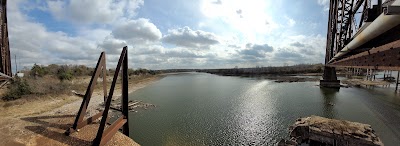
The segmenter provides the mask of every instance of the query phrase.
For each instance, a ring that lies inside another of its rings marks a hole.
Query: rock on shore
[[[311,145],[315,144],[318,145],[329,145],[352,146],[361,146],[359,145],[368,146],[383,146],[383,144],[370,125],[342,120],[330,119],[322,117],[316,116],[312,116],[308,117],[302,118],[296,120],[295,124],[289,128],[291,140],[282,140],[277,144],[280,146],[284,146],[297,145],[303,143],[308,143]]]

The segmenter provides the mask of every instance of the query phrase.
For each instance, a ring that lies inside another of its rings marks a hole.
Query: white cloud
[[[94,66],[101,51],[106,51],[108,67],[116,65],[122,46],[128,46],[130,67],[138,67],[154,69],[173,68],[210,68],[233,67],[237,65],[241,67],[253,67],[257,65],[265,66],[274,65],[282,65],[282,62],[323,62],[325,38],[318,35],[303,35],[297,34],[293,26],[297,24],[293,16],[279,15],[279,19],[265,9],[272,7],[269,1],[259,1],[252,3],[245,1],[226,2],[214,0],[202,5],[199,9],[203,10],[201,14],[201,20],[192,20],[201,28],[185,23],[171,21],[171,24],[163,24],[162,19],[136,17],[137,9],[144,4],[142,0],[93,1],[83,0],[80,6],[75,0],[67,1],[54,0],[41,3],[48,8],[40,8],[40,12],[49,13],[56,19],[57,23],[66,23],[73,32],[60,31],[48,28],[53,27],[47,22],[38,22],[38,16],[28,14],[33,9],[39,9],[34,6],[26,7],[22,3],[29,2],[10,1],[8,9],[10,43],[12,54],[17,54],[22,66],[30,66],[34,63],[43,64],[81,64]],[[302,23],[299,18],[298,23]]]
[[[198,48],[202,49],[206,48],[207,49],[212,45],[218,44],[219,42],[217,36],[213,33],[207,32],[200,30],[192,30],[188,27],[182,27],[184,28],[172,29],[168,30],[168,34],[163,37],[163,41],[167,43],[173,44],[179,46],[193,48]]]
[[[293,19],[286,16],[285,17],[287,20],[288,21],[287,24],[289,27],[293,27],[296,23],[297,22]]]
[[[76,35],[82,37],[91,41],[98,42],[102,40],[111,34],[112,31],[108,29],[100,28],[95,28],[85,27],[81,27],[83,28],[79,28],[77,32],[78,34]]]
[[[99,44],[99,47],[102,49],[106,50],[107,54],[119,54],[124,46],[127,46],[127,43],[125,41],[113,38],[112,36],[109,36],[105,38],[103,42]]]
[[[38,22],[34,22],[34,19],[25,14],[20,9],[28,2],[20,1],[10,1],[8,4],[8,14],[10,46],[11,54],[17,54],[17,61],[19,66],[31,67],[34,63],[46,65],[49,64],[81,64],[90,66],[94,66],[99,55],[102,50],[98,46],[98,40],[103,40],[105,36],[109,35],[111,31],[110,30],[91,28],[83,29],[75,36],[71,36],[71,35],[61,31],[51,31],[46,28],[46,26]],[[109,62],[108,64],[113,64],[113,62]]]
[[[325,38],[319,35],[306,36],[304,35],[298,35],[296,36],[287,36],[285,44],[276,49],[275,53],[274,54],[274,60],[279,61],[295,63],[316,63],[323,62],[324,58],[325,48],[325,42],[326,42]],[[280,64],[276,62],[278,65]]]
[[[318,4],[322,6],[323,6],[323,10],[325,11],[329,11],[329,5],[330,1],[328,0],[318,0]]]
[[[52,1],[47,1],[48,9],[52,15],[56,18],[60,20],[64,20],[71,21],[75,23],[109,23],[113,22],[119,18],[124,17],[131,18],[136,15],[135,10],[139,8],[140,6],[144,4],[143,0],[121,0],[117,1],[103,0],[71,0],[67,1],[61,0],[56,0]]]
[[[143,41],[156,41],[160,39],[161,39],[162,35],[159,29],[152,23],[147,19],[141,18],[140,19],[134,20],[130,20],[126,22],[121,25],[119,25],[113,30],[112,34],[115,38],[120,39],[126,40],[130,40],[134,42]]]
[[[221,0],[217,0],[211,3],[215,4],[222,4],[222,1]]]
[[[133,46],[132,52],[134,53],[132,53],[135,57],[136,55],[143,56],[151,56],[155,57],[152,55],[157,55],[164,54],[165,50],[162,46],[158,45],[144,45],[140,46]]]
[[[245,57],[260,58],[265,58],[267,53],[270,52],[272,52],[274,50],[273,47],[266,44],[261,45],[248,43],[246,46],[247,49],[241,50],[240,49],[239,54],[245,56]]]
[[[246,39],[245,41],[251,42],[255,42],[260,41],[259,39],[260,35],[264,35],[273,33],[276,30],[282,26],[273,19],[273,14],[267,11],[273,6],[271,1],[258,0],[250,2],[246,1],[231,1],[228,3],[224,3],[217,5],[213,4],[212,1],[204,0],[200,8],[205,18],[202,22],[202,26],[208,26],[213,28],[217,31],[227,33],[233,32],[238,33]]]

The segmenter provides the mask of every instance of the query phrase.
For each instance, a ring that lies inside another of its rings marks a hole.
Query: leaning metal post
[[[125,46],[122,51],[115,71],[109,94],[105,102],[105,107],[100,124],[96,137],[93,142],[93,145],[105,145],[119,129],[119,128],[123,127],[123,133],[127,136],[129,136],[128,111],[128,81],[127,72],[128,66],[127,47]],[[121,69],[121,65],[122,67],[122,101],[122,116],[120,117],[106,129],[105,128],[106,124],[108,120],[108,112],[110,108],[113,94],[114,92],[115,84],[116,84],[119,72]]]
[[[102,115],[102,111],[93,116],[85,120],[83,120],[93,92],[94,88],[97,83],[97,80],[100,75],[100,70],[106,70],[105,65],[105,54],[106,53],[102,52],[98,60],[97,64],[95,68],[95,71],[90,81],[84,97],[81,105],[74,122],[73,126],[66,131],[65,133],[66,135],[70,135],[71,133],[76,131],[81,128],[91,123]],[[106,84],[106,79],[104,75],[103,76],[103,86],[107,85]],[[106,94],[106,90],[104,93]]]
[[[100,56],[93,75],[89,84],[85,95],[80,108],[77,115],[73,126],[66,131],[65,134],[69,135],[73,132],[87,125],[92,123],[100,117],[102,117],[100,123],[99,129],[98,129],[96,137],[93,141],[93,145],[97,146],[100,145],[105,145],[122,126],[123,135],[129,136],[128,111],[128,76],[127,72],[128,68],[128,58],[127,47],[125,46],[122,51],[116,68],[111,86],[108,95],[106,89],[106,67],[105,54],[103,51]],[[89,118],[85,120],[83,120],[92,94],[98,78],[100,75],[102,72],[103,84],[103,89],[105,106],[104,110]],[[109,120],[108,113],[110,108],[115,86],[122,66],[122,95],[121,99],[122,105],[122,116],[117,119],[116,121],[106,128],[106,125]]]
[[[397,93],[399,81],[400,74],[400,72],[399,70],[397,76],[396,81],[396,85],[395,90]]]
[[[127,120],[126,125],[125,123],[122,130],[124,134],[129,137],[129,121],[128,114],[129,116],[128,101],[129,103],[128,98],[128,56],[127,51],[126,51],[123,63],[122,74],[123,83],[122,84],[122,97],[123,97],[121,101],[122,103],[122,113],[126,120]],[[127,47],[124,47],[124,50],[127,50]]]

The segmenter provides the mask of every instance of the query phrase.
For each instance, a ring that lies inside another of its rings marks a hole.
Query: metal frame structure
[[[65,134],[68,135],[89,124],[93,122],[97,119],[101,117],[100,125],[95,139],[93,141],[93,145],[105,145],[122,126],[122,133],[129,137],[128,110],[128,76],[127,72],[128,68],[128,58],[127,47],[125,46],[122,51],[116,68],[111,86],[107,96],[106,71],[106,67],[105,54],[103,51],[100,56],[96,66],[95,71],[91,79],[87,89],[83,100],[77,115],[74,122],[73,126],[66,131]],[[98,113],[93,116],[83,120],[91,97],[98,78],[100,75],[102,72],[103,82],[103,88],[105,107],[103,111]],[[106,125],[109,120],[108,116],[108,112],[110,108],[115,86],[117,81],[118,76],[122,67],[122,95],[121,99],[122,105],[122,116],[120,117],[107,128],[106,129]]]
[[[326,63],[330,61],[334,56],[336,54],[345,47],[352,38],[356,33],[353,33],[353,31],[357,31],[361,29],[362,25],[366,22],[370,21],[372,16],[368,16],[368,11],[373,11],[368,9],[371,2],[368,0],[357,0],[355,3],[355,0],[330,0],[330,4],[329,15],[327,36],[326,51]],[[356,13],[362,12],[361,17],[359,17],[359,24],[357,27],[356,20]],[[364,6],[360,12],[360,8],[363,4]]]
[[[9,43],[8,33],[7,18],[7,11],[6,7],[7,3],[7,0],[1,0],[0,3],[0,22],[1,28],[0,33],[1,38],[0,43],[0,73],[3,73],[1,74],[0,75],[0,80],[5,80],[9,79],[12,75],[11,66],[10,52]]]
[[[359,68],[377,70],[400,70],[400,57],[396,54],[400,54],[400,0],[387,0],[383,3],[382,0],[373,0],[377,3],[373,6],[371,0],[330,0],[330,4],[328,25],[325,62],[325,69],[321,86],[329,87],[330,86],[339,87],[340,82],[337,80],[335,68],[338,67]],[[328,83],[335,83],[333,85]]]

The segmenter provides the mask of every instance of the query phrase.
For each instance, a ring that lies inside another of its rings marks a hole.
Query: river
[[[395,94],[393,88],[343,88],[339,90],[320,88],[317,82],[283,83],[279,83],[259,77],[233,77],[213,75],[204,73],[183,73],[185,74],[170,75],[150,85],[131,94],[129,98],[154,104],[158,107],[129,114],[130,137],[143,146],[164,145],[275,145],[281,138],[288,138],[288,127],[294,123],[297,118],[313,115],[346,120],[370,124],[386,146],[396,145],[400,144],[400,97]]]

